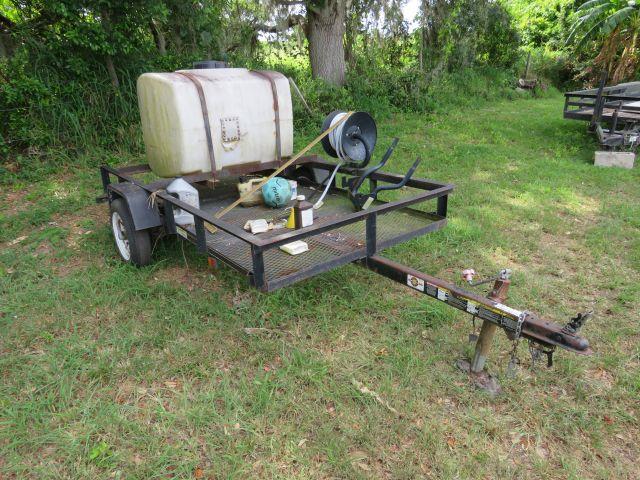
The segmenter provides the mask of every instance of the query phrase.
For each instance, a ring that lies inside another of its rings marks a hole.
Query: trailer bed
[[[363,221],[349,224],[304,238],[310,250],[300,255],[292,256],[278,248],[267,249],[264,254],[265,290],[269,291],[350,262],[366,257],[366,227]],[[446,220],[435,213],[424,212],[406,207],[391,211],[377,217],[377,248],[382,249],[443,227]],[[208,254],[232,266],[243,274],[254,276],[251,245],[231,234],[221,231],[214,233],[206,232],[206,242]],[[353,212],[353,206],[347,196],[342,191],[336,190],[325,196],[323,207],[315,211],[314,225],[330,225],[337,220]],[[225,221],[242,228],[247,221],[263,218],[269,221],[287,218],[288,209],[273,209],[260,205],[251,207],[238,207],[224,216]],[[214,215],[233,202],[238,194],[234,191],[224,192],[217,191],[216,195],[202,199],[200,209],[205,212]],[[276,229],[256,235],[267,242],[290,230]],[[314,200],[313,195],[319,196],[317,189],[301,186],[298,193]],[[186,228],[187,235],[195,242],[196,234],[195,226]],[[371,207],[385,204],[378,200]]]
[[[197,209],[164,192],[156,194],[162,202],[161,210],[165,232],[178,234],[196,245],[200,252],[229,265],[248,277],[253,286],[264,291],[272,291],[348,263],[363,259],[383,249],[445,227],[448,194],[453,190],[453,185],[422,179],[411,179],[403,189],[394,192],[389,201],[376,200],[367,210],[355,211],[346,189],[339,187],[334,183],[321,208],[314,211],[314,225],[297,230],[281,228],[254,235],[242,228],[248,220],[265,219],[269,221],[287,219],[288,209],[274,209],[261,205],[249,207],[238,206],[218,219],[216,214],[235,201],[239,195],[234,183],[221,183],[212,188],[199,184],[200,205]],[[114,175],[122,182],[132,183],[150,193],[164,187],[164,182],[140,183],[121,170],[102,167],[105,190],[109,190],[109,176]],[[183,209],[194,215],[195,224],[188,226],[175,225],[171,206]],[[301,239],[309,245],[309,251],[293,256],[278,247]],[[309,201],[315,202],[321,194],[318,186],[298,182],[298,193],[306,196]],[[395,183],[403,177],[385,172],[377,172],[371,176],[370,181]],[[330,171],[335,165],[316,158],[307,158],[306,166]],[[358,175],[357,171],[343,167],[338,176]]]
[[[445,226],[448,194],[454,189],[453,185],[424,179],[409,179],[405,186],[376,201],[365,210],[355,210],[347,190],[335,181],[321,208],[315,211],[314,224],[298,230],[282,228],[255,235],[242,229],[246,221],[262,218],[267,220],[280,219],[287,215],[287,211],[268,208],[262,205],[233,209],[221,218],[216,215],[234,202],[238,195],[234,183],[219,183],[206,180],[206,175],[195,174],[186,179],[199,189],[200,200],[198,208],[166,193],[166,179],[144,184],[132,176],[150,172],[147,164],[116,169],[103,164],[101,174],[105,195],[97,200],[108,200],[112,207],[111,223],[115,235],[121,235],[114,220],[129,225],[130,231],[153,230],[157,234],[177,234],[196,246],[201,253],[220,260],[245,274],[253,286],[263,291],[272,291],[347,263],[356,262],[403,285],[504,329],[513,338],[523,337],[542,346],[550,361],[554,348],[559,347],[581,354],[590,354],[589,342],[575,334],[584,321],[580,314],[565,327],[540,318],[530,312],[518,310],[502,304],[500,295],[486,299],[444,281],[379,256],[378,251]],[[313,202],[322,188],[317,179],[306,184],[296,168],[282,173],[285,178],[297,178],[299,192]],[[376,171],[367,177],[373,190],[380,182],[397,185],[402,176]],[[280,250],[280,246],[302,239],[309,245],[309,250],[299,255],[292,256]],[[194,226],[176,226],[174,211],[177,207],[194,215]],[[299,162],[313,169],[331,171],[334,165],[314,157],[306,157]],[[504,269],[495,280],[494,293],[508,289],[508,271]],[[358,170],[341,167],[338,173],[346,178],[362,175]],[[481,360],[486,358],[486,342],[478,342]],[[123,207],[122,200],[126,200],[129,217]],[[127,221],[112,215],[126,215]],[[117,183],[111,183],[112,177],[117,177]],[[473,362],[481,372],[481,364]]]
[[[591,121],[594,115],[594,107],[583,107],[577,109],[569,110],[565,110],[564,118],[586,121]],[[624,105],[623,108],[618,115],[618,121],[625,123],[634,122],[632,123],[640,122],[640,108],[637,112],[627,110]],[[610,108],[604,107],[602,113],[602,121],[609,123],[612,121],[615,110],[615,108]]]

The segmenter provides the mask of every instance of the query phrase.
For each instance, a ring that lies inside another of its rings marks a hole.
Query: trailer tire
[[[135,230],[133,220],[128,207],[123,199],[118,198],[112,201],[110,207],[110,214],[111,226],[115,244],[118,252],[123,261],[134,264],[139,267],[147,265],[151,262],[151,238],[148,230]]]

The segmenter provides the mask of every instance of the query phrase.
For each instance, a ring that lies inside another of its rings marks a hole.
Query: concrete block
[[[635,159],[635,153],[631,152],[598,151],[596,151],[594,164],[595,166],[612,167],[619,167],[629,169],[633,168]]]

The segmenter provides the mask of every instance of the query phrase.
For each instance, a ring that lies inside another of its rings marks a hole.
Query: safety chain
[[[517,356],[517,349],[522,330],[522,326],[526,317],[529,315],[529,311],[523,311],[519,316],[518,320],[514,334],[513,341],[513,346],[510,354],[510,358],[507,369],[508,376],[515,376],[515,371],[516,365],[519,364],[519,360]]]
[[[474,343],[478,340],[479,336],[476,324],[476,320],[477,316],[473,314],[472,319],[472,328],[471,332],[468,337],[468,339],[469,343]]]
[[[542,351],[536,344],[536,343],[531,340],[528,341],[528,346],[531,358],[531,366],[532,370],[535,369],[536,363],[541,357],[542,355]]]
[[[534,370],[536,366],[536,362],[541,359],[543,354],[547,356],[547,366],[548,368],[552,367],[553,363],[553,354],[555,351],[555,346],[552,345],[547,348],[529,339],[529,350],[531,357],[531,369]]]

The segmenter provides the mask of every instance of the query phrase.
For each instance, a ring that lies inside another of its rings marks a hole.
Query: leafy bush
[[[485,30],[478,40],[478,52],[485,65],[501,68],[510,68],[516,63],[519,55],[518,48],[520,44],[520,36],[513,24],[512,18],[506,10],[498,3],[494,3],[489,5],[487,13],[487,21]]]
[[[2,125],[0,146],[6,155],[10,151],[27,153],[56,148],[80,152],[98,147],[103,149],[124,152],[142,153],[142,147],[136,93],[136,77],[144,71],[170,71],[189,66],[193,58],[167,56],[158,58],[156,62],[143,62],[118,71],[121,83],[119,90],[113,88],[101,64],[86,69],[81,78],[62,74],[54,68],[44,67],[36,70],[27,68],[30,64],[17,56],[0,68],[6,77],[11,70],[11,81],[0,84],[0,109],[8,112],[8,121]],[[353,109],[366,110],[380,120],[400,111],[419,112],[439,111],[452,106],[470,105],[482,100],[508,95],[512,92],[515,78],[512,72],[488,67],[470,68],[455,72],[444,72],[435,77],[412,66],[403,69],[370,67],[361,62],[351,70],[344,88],[336,87],[318,79],[313,79],[304,63],[286,65],[245,62],[250,67],[275,69],[294,79],[313,113],[309,114],[293,91],[295,128],[315,132],[325,115],[336,109]]]
[[[504,3],[514,20],[515,25],[521,35],[523,45],[532,48],[545,47],[550,50],[562,50],[570,25],[569,18],[572,9],[577,2],[573,0],[506,0]]]
[[[504,98],[515,98],[515,77],[512,72],[489,67],[471,68],[443,74],[429,85],[427,106],[428,110],[439,113],[455,108],[480,105],[489,101]]]
[[[373,40],[374,35],[362,31],[352,40],[346,86],[337,87],[312,78],[305,43],[292,36],[282,36],[272,42],[257,41],[246,28],[232,35],[223,26],[231,21],[218,13],[222,3],[209,12],[198,2],[135,2],[139,9],[132,13],[126,1],[103,2],[91,0],[91,5],[109,15],[87,16],[77,2],[34,2],[34,9],[23,11],[25,25],[49,12],[60,23],[53,27],[41,26],[35,36],[28,32],[9,58],[0,63],[0,109],[7,120],[0,123],[0,152],[6,160],[0,162],[12,177],[30,178],[34,172],[48,171],[50,158],[65,159],[72,165],[91,152],[104,159],[104,152],[139,154],[143,153],[136,94],[136,78],[145,71],[172,71],[190,66],[193,61],[205,58],[222,58],[239,67],[274,69],[294,79],[312,110],[308,112],[293,92],[295,129],[315,133],[326,114],[337,109],[367,110],[379,121],[397,112],[431,112],[512,94],[516,78],[510,69],[516,58],[518,38],[504,9],[495,2],[466,0],[456,3],[441,20],[437,44],[425,45],[419,32],[402,29],[390,36]],[[169,49],[160,54],[149,24],[163,19]],[[237,41],[239,48],[228,51],[216,45]],[[432,56],[437,66],[424,58]],[[196,32],[207,33],[206,39]]]
[[[49,109],[55,102],[55,98],[49,88],[39,79],[25,72],[25,64],[21,59],[15,58],[10,62],[0,63],[0,76],[4,81],[0,83],[0,111],[4,120],[0,123],[0,153],[7,155],[12,148],[24,148],[29,146],[47,144],[53,141],[53,132],[47,123],[33,113],[37,110]]]
[[[531,51],[531,67],[533,74],[554,86],[560,89],[582,86],[574,79],[580,70],[574,57],[568,53],[563,51],[556,51],[545,48],[536,48]]]

